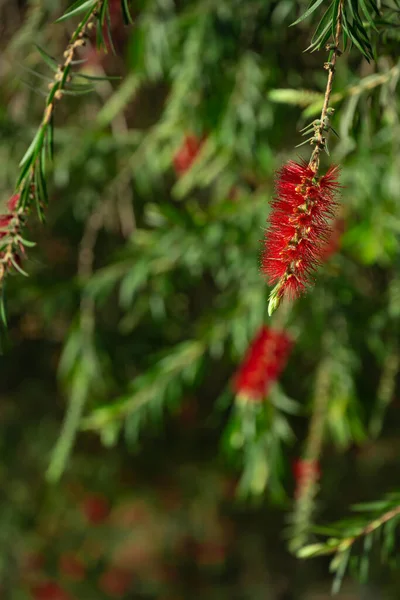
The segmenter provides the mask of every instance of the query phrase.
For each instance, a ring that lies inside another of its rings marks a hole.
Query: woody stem
[[[327,64],[328,74],[328,78],[324,97],[324,101],[318,126],[315,131],[315,148],[311,156],[309,164],[310,167],[316,174],[319,167],[320,153],[325,147],[324,129],[325,129],[328,115],[329,103],[332,91],[336,62],[338,57],[341,53],[339,48],[340,38],[342,28],[343,0],[339,3],[336,28],[335,33],[334,46],[330,60]]]

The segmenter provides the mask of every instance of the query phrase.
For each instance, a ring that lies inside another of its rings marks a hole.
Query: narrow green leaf
[[[105,77],[97,76],[93,76],[80,73],[74,73],[73,76],[74,79],[79,77],[82,78],[92,81],[119,81],[123,79],[121,76],[103,76]]]
[[[75,31],[71,39],[71,43],[73,43],[78,37],[80,33],[84,28],[90,19],[92,18],[95,6],[94,4],[87,12],[86,14],[81,21]]]
[[[79,0],[71,6],[69,10],[56,20],[55,23],[59,23],[80,14],[89,8],[93,8],[95,4],[95,0]]]
[[[113,41],[112,34],[112,26],[111,19],[109,11],[107,11],[106,18],[107,35],[110,47],[112,52],[115,57],[117,54]]]
[[[301,22],[307,18],[321,5],[324,0],[316,0],[316,2],[309,7],[304,14],[295,21],[289,26],[293,26],[296,25]]]
[[[39,159],[39,164],[37,170],[39,174],[38,179],[40,180],[40,184],[43,200],[46,206],[48,205],[48,195],[47,190],[46,173],[45,160],[46,150],[43,146],[42,152]]]
[[[16,187],[19,187],[22,183],[26,177],[31,166],[32,160],[30,160],[26,162],[20,171],[16,184]]]
[[[315,556],[326,553],[326,546],[322,543],[314,543],[316,544],[312,544],[305,546],[304,546],[298,550],[296,554],[298,558],[309,558],[313,556]]]
[[[331,4],[322,16],[319,22],[311,39],[311,44],[313,44],[321,35],[326,29],[327,23],[331,23],[332,19],[333,7],[334,9],[333,4]]]
[[[48,83],[54,81],[51,77],[44,75],[41,73],[22,64],[18,66],[20,66],[22,70],[33,75],[34,76]]]
[[[302,146],[308,143],[310,143],[312,138],[308,138],[308,139],[295,146],[297,148]]]
[[[128,0],[121,0],[121,5],[122,9],[123,19],[126,25],[131,25],[134,23],[133,18],[130,12],[130,10],[128,4],[129,4]]]
[[[375,31],[378,31],[374,22],[370,14],[367,6],[365,0],[359,0],[362,12],[363,12],[367,20],[371,26]]]
[[[353,0],[347,0],[347,4],[349,8],[350,13],[352,18],[354,18],[354,7],[352,1]],[[346,16],[346,13],[344,9],[343,12],[343,20]]]
[[[18,240],[23,246],[31,248],[31,247],[35,247],[37,245],[36,243],[21,237],[20,235],[18,238]]]
[[[380,17],[380,13],[379,9],[377,5],[374,1],[375,0],[368,0],[368,2],[378,17]]]
[[[27,206],[29,198],[31,183],[31,179],[29,176],[26,181],[21,193],[20,198],[20,205],[23,209]]]
[[[327,23],[325,28],[322,32],[319,38],[308,47],[304,52],[309,51],[313,52],[320,49],[326,41],[330,36],[331,27],[330,23],[331,22]]]
[[[70,65],[67,65],[64,69],[61,81],[60,82],[60,89],[65,87],[67,81],[70,73],[71,67]]]
[[[106,16],[109,11],[108,2],[104,1],[101,6],[100,9],[100,13],[98,19],[98,20],[103,26],[105,24]]]
[[[46,134],[47,149],[50,160],[52,161],[54,156],[54,123],[53,114],[48,125],[47,136]]]
[[[341,558],[339,563],[336,567],[336,564],[334,570],[336,572],[332,587],[332,595],[336,595],[340,590],[341,586],[348,564],[351,552],[351,548],[348,548],[347,550],[339,555]],[[335,556],[331,564],[336,560]]]
[[[80,90],[77,89],[73,90],[69,89],[65,89],[63,90],[63,94],[69,96],[77,96],[86,95],[89,93],[94,91],[96,89],[92,87],[90,89],[86,89]]]
[[[6,328],[7,326],[7,315],[5,307],[5,284],[3,280],[2,285],[2,287],[0,293],[0,315],[1,321]]]
[[[103,28],[100,19],[98,19],[96,25],[96,48],[99,50],[105,50],[107,53],[107,47],[106,42],[104,38],[103,32]]]
[[[11,262],[15,269],[22,275],[26,277],[28,277],[29,276],[27,272],[22,269],[22,268],[12,256],[11,258]]]
[[[370,62],[370,56],[363,46],[358,36],[356,31],[347,19],[343,11],[343,26],[352,43],[359,49],[368,62]]]
[[[39,128],[34,137],[32,141],[20,162],[19,165],[21,167],[32,158],[37,144],[40,137],[41,129],[42,128]]]
[[[332,36],[335,40],[337,22],[339,14],[339,9],[340,1],[342,0],[334,0],[333,4],[332,13],[332,30],[331,28],[332,34]]]
[[[56,81],[51,89],[47,99],[47,105],[51,104],[53,101],[54,97],[56,93],[60,88],[60,83]]]
[[[58,68],[58,64],[56,60],[52,57],[43,49],[38,45],[36,43],[36,47],[38,50],[45,63],[49,66],[52,71],[57,72]]]

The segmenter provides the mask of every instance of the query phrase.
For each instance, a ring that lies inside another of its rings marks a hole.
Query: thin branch
[[[334,45],[331,49],[332,53],[331,59],[324,66],[329,72],[324,98],[324,103],[322,109],[318,127],[316,127],[314,137],[316,146],[309,161],[309,166],[316,174],[319,167],[320,155],[321,151],[326,149],[326,140],[324,133],[327,129],[329,113],[333,111],[329,107],[333,84],[333,81],[337,59],[341,52],[339,48],[342,25],[343,0],[339,3]]]
[[[291,551],[298,551],[305,543],[309,532],[314,505],[314,500],[318,490],[318,463],[321,454],[329,399],[329,391],[331,379],[331,360],[327,358],[322,360],[317,373],[313,408],[305,450],[302,462],[305,467],[300,475],[297,487],[297,494],[293,514],[293,526],[290,545]]]

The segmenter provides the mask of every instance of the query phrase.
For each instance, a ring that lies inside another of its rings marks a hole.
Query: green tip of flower
[[[271,316],[279,306],[281,302],[282,297],[280,293],[280,285],[278,284],[271,292],[269,297],[268,310],[268,315]]]

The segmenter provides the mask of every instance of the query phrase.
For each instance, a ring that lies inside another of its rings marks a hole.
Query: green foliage
[[[330,571],[335,574],[333,586],[333,593],[337,593],[340,589],[343,578],[349,565],[356,571],[363,583],[367,581],[370,563],[370,554],[378,542],[381,548],[380,556],[382,561],[387,561],[392,558],[396,561],[396,533],[400,518],[400,497],[398,493],[388,495],[383,501],[360,504],[353,507],[354,512],[363,514],[335,523],[327,528],[315,529],[317,533],[327,536],[327,541],[304,546],[298,553],[299,557],[306,558],[323,555],[333,555],[330,565]],[[351,553],[357,545],[362,550],[358,556]]]
[[[310,50],[322,49],[332,40],[339,13],[339,1],[311,3],[292,29],[288,26],[304,8],[303,3],[225,0],[214,3],[193,0],[183,3],[155,0],[132,3],[121,0],[122,19],[134,27],[114,26],[110,2],[80,1],[67,6],[62,2],[43,10],[42,16],[10,40],[12,66],[21,61],[29,84],[22,87],[19,69],[5,71],[4,86],[13,101],[1,96],[0,126],[3,163],[0,185],[4,198],[10,195],[16,178],[21,194],[20,207],[48,218],[47,229],[35,227],[28,234],[39,242],[23,266],[30,278],[6,280],[13,364],[24,365],[16,340],[30,335],[29,317],[38,329],[32,352],[48,361],[33,381],[53,376],[56,361],[64,422],[46,474],[53,483],[73,468],[72,446],[99,437],[113,456],[125,446],[137,457],[144,448],[162,462],[155,435],[168,436],[180,407],[193,397],[201,407],[201,426],[211,435],[205,443],[214,457],[222,439],[221,459],[239,471],[241,497],[264,501],[267,495],[286,508],[291,492],[289,455],[300,455],[308,435],[307,421],[315,415],[316,374],[327,356],[323,341],[328,333],[330,373],[319,454],[324,472],[319,503],[324,507],[332,496],[336,510],[346,511],[333,476],[342,460],[351,462],[352,451],[390,431],[399,364],[397,340],[400,303],[398,272],[400,205],[398,59],[393,43],[399,11],[355,0],[343,3],[343,47],[352,42],[337,62],[329,121],[318,123],[326,77],[321,64],[326,56],[300,52],[311,42]],[[273,188],[273,173],[289,157],[310,159],[308,150],[293,151],[299,130],[311,135],[320,127],[340,136],[331,140],[331,162],[341,163],[342,215],[346,224],[339,251],[320,268],[315,288],[285,313],[282,305],[269,322],[267,315],[267,288],[259,273],[258,255]],[[256,331],[265,323],[288,330],[296,341],[289,367],[264,403],[245,406],[232,397],[231,379]],[[334,554],[335,589],[358,555],[358,574],[365,575],[368,546],[381,528],[386,554],[393,555],[393,536],[399,499],[394,495],[357,521],[337,523],[327,535],[328,541],[302,547],[299,557]],[[86,48],[79,47],[68,69],[60,69],[62,32],[67,25],[73,45],[90,21],[98,25]],[[184,173],[178,173],[174,163],[189,134],[204,142]],[[60,416],[56,414],[48,440],[56,440]],[[96,44],[102,52],[92,65],[90,51]],[[34,93],[50,82],[45,100]],[[38,407],[36,417],[53,409],[53,392],[50,407]],[[308,16],[318,24],[310,36]],[[27,107],[22,118],[12,107]],[[365,492],[353,488],[351,499]],[[308,517],[314,514],[314,496]],[[365,546],[355,548],[365,536]]]

